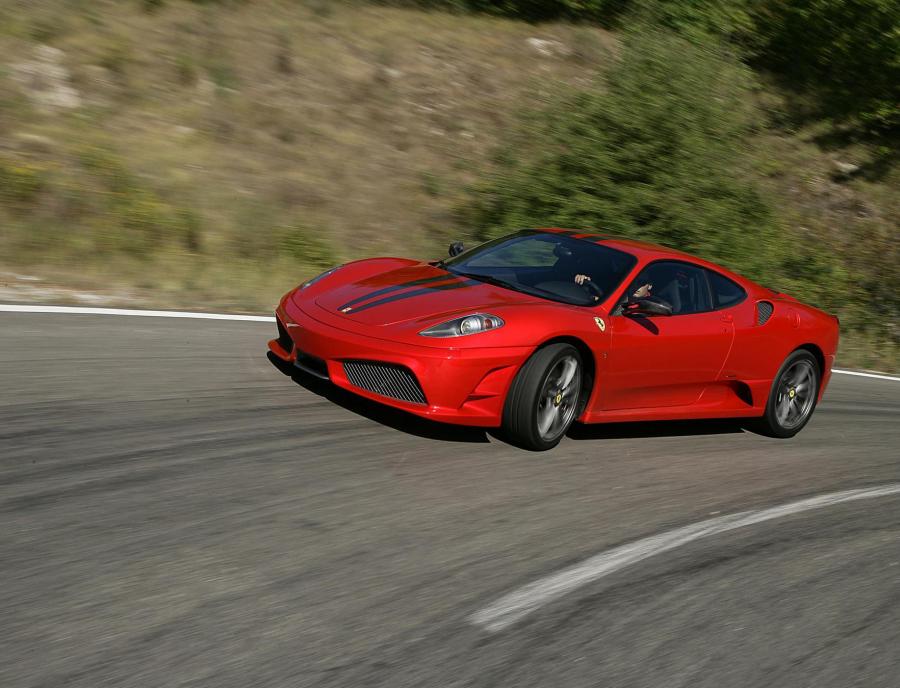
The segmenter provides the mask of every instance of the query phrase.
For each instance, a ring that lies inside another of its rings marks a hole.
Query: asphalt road
[[[281,373],[264,355],[269,324],[147,318],[0,313],[0,686],[216,686],[515,686],[897,687],[900,674],[900,496],[884,497],[817,509],[700,540],[586,585],[494,634],[470,623],[470,615],[522,585],[617,545],[720,514],[760,508],[828,492],[900,481],[900,382],[837,376],[809,426],[791,442],[765,439],[726,422],[579,427],[553,453],[523,453],[480,431],[434,426]]]

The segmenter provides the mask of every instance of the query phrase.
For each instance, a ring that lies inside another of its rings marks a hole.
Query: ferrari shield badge
[[[600,317],[594,317],[594,321],[601,331],[601,332],[605,332],[606,326],[606,324],[604,320]]]

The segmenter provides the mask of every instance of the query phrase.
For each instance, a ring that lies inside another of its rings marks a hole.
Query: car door
[[[602,387],[603,407],[608,410],[686,406],[696,402],[706,387],[717,380],[730,350],[734,335],[733,317],[728,313],[715,310],[706,273],[703,268],[684,261],[664,260],[651,263],[642,270],[625,292],[625,299],[633,298],[643,285],[649,285],[650,294],[669,303],[673,309],[672,316],[651,316],[628,315],[622,311],[622,304],[614,310],[610,319],[611,335],[608,364]]]

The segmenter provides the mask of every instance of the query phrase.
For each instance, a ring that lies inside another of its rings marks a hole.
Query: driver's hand
[[[583,274],[579,274],[574,277],[575,284],[582,285],[586,282],[592,281],[589,276]]]
[[[647,283],[642,286],[635,291],[632,297],[638,299],[647,297],[651,295],[652,285],[651,283]]]

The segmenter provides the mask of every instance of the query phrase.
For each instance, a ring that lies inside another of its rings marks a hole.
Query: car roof
[[[660,245],[628,238],[597,232],[567,229],[554,227],[536,228],[538,232],[561,233],[575,239],[584,239],[627,252],[638,258],[641,263],[662,259],[683,260],[714,270],[744,285],[758,287],[758,285],[742,275],[737,274],[720,265],[688,253]]]

